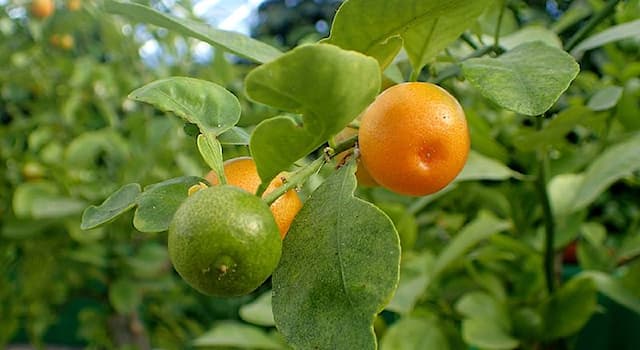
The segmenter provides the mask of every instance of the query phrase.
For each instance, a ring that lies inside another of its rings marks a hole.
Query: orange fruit
[[[66,4],[67,8],[71,11],[76,11],[80,9],[82,5],[82,1],[80,0],[68,0]]]
[[[55,4],[53,0],[33,0],[31,3],[30,10],[32,15],[37,18],[43,19],[52,15],[55,9]]]
[[[464,111],[456,99],[445,90],[431,83],[411,82],[393,86],[381,93],[376,99],[363,113],[359,133],[359,144],[361,156],[365,166],[378,184],[400,194],[419,196],[430,194],[442,189],[454,179],[464,167],[470,148],[470,138]]]
[[[253,194],[256,192],[261,182],[255,163],[251,157],[240,157],[228,160],[224,164],[224,168],[225,176],[229,185],[233,185]],[[282,239],[284,239],[293,220],[298,212],[302,208],[302,203],[295,190],[289,190],[275,201],[271,204],[270,208],[274,216],[279,229]],[[265,191],[264,196],[283,184],[282,178],[278,175],[269,185]],[[214,185],[218,184],[217,176],[213,170],[204,177],[210,184]]]
[[[368,187],[373,187],[378,185],[364,165],[358,157],[357,164],[356,177],[360,185]],[[342,142],[359,133],[355,128],[348,127],[339,132],[335,137],[335,141],[338,143]],[[336,161],[340,165],[349,154],[347,150],[336,155]]]
[[[65,34],[60,37],[59,42],[59,47],[65,50],[69,50],[73,48],[75,44],[75,41],[73,36],[69,34]]]

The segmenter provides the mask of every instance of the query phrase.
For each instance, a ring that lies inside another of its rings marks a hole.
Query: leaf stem
[[[319,158],[310,163],[290,175],[283,183],[283,185],[276,188],[272,191],[264,195],[263,199],[269,206],[285,193],[290,190],[302,185],[311,176],[319,171],[326,162],[326,157],[319,157]]]
[[[609,0],[601,10],[597,13],[583,26],[568,40],[565,46],[565,51],[570,51],[576,47],[598,24],[612,13],[615,7],[621,0]]]
[[[494,45],[493,43],[494,48],[499,48],[499,41],[502,22],[507,2],[507,0],[503,0],[501,5],[499,14],[498,18],[494,35]]]
[[[547,288],[549,294],[553,293],[555,289],[555,252],[554,248],[555,232],[555,222],[547,190],[548,165],[548,158],[546,149],[538,151],[538,174],[536,178],[536,190],[540,198],[543,211],[543,217],[545,230],[544,243],[544,269]],[[538,129],[542,129],[542,121],[545,116],[536,117],[536,124]]]
[[[442,72],[435,77],[429,80],[433,83],[439,83],[450,78],[457,76],[461,72],[460,65],[456,64],[442,70]],[[497,54],[501,54],[505,51],[501,47],[497,47],[493,45],[488,45],[481,47],[459,61],[462,62],[469,59],[483,56],[491,52],[495,52]]]

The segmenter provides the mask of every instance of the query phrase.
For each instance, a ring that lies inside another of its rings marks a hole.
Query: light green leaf
[[[330,36],[327,41],[343,48],[358,51],[376,58],[384,69],[393,59],[403,45],[415,71],[420,71],[426,64],[470,27],[493,0],[466,1],[462,0],[435,0],[431,1],[413,0],[351,0],[343,3],[336,14],[332,26]]]
[[[479,292],[470,292],[462,296],[455,305],[456,311],[467,318],[483,320],[494,324],[504,331],[509,332],[511,327],[509,315],[506,306],[487,293],[477,291]]]
[[[398,287],[391,302],[387,305],[386,309],[401,314],[406,314],[412,311],[416,303],[425,290],[430,280],[431,272],[435,258],[431,253],[426,252],[419,255],[411,254],[407,254],[403,252],[402,262],[400,270],[400,278]]]
[[[542,306],[542,312],[545,323],[545,330],[544,335],[546,340],[551,340],[572,335],[578,332],[585,325],[597,308],[597,295],[595,286],[592,280],[584,278],[573,278],[566,283],[558,290]]]
[[[640,314],[640,300],[620,282],[609,275],[605,273],[596,271],[585,271],[576,276],[576,278],[580,278],[584,277],[593,281],[598,291],[611,299],[633,311]]]
[[[574,206],[574,198],[572,194],[576,193],[581,185],[584,178],[583,174],[561,174],[553,177],[549,182],[547,186],[547,190],[549,194],[550,205],[555,216],[564,216],[572,213]]]
[[[219,184],[226,184],[227,182],[224,172],[224,168],[222,150],[222,146],[215,136],[215,135],[208,133],[198,135],[197,142],[198,149],[208,166],[215,171]]]
[[[197,125],[202,132],[209,132],[219,135],[233,127],[239,120],[241,111],[239,101],[231,92],[216,84],[202,80],[184,77],[174,77],[155,81],[135,90],[128,97],[134,100],[151,104],[161,111],[172,112],[186,121]]]
[[[462,335],[464,340],[469,344],[485,349],[513,349],[519,347],[519,341],[511,336],[496,324],[482,319],[473,318],[471,319],[465,319],[462,324]]]
[[[210,330],[194,340],[192,344],[196,347],[203,347],[207,348],[216,347],[231,347],[235,349],[284,349],[285,347],[271,338],[263,331],[257,327],[230,321],[218,323]]]
[[[12,200],[13,213],[19,218],[31,218],[33,205],[39,200],[44,197],[48,197],[55,196],[58,192],[58,191],[54,183],[44,182],[24,183],[17,186],[14,192]]]
[[[451,265],[460,259],[470,248],[494,234],[506,229],[511,225],[506,221],[501,220],[491,215],[483,212],[474,220],[463,228],[437,257],[435,264],[431,272],[432,278],[434,279]]]
[[[455,180],[455,182],[477,180],[505,180],[511,178],[520,178],[521,174],[515,172],[499,161],[485,156],[472,150],[469,154],[467,161],[464,168]]]
[[[87,230],[95,228],[112,221],[120,215],[134,207],[136,203],[136,200],[141,191],[140,185],[135,183],[125,185],[111,195],[99,206],[91,206],[85,209],[85,210],[82,216],[81,230]]]
[[[376,339],[373,329],[374,318],[390,300],[398,282],[400,257],[399,238],[389,218],[374,206],[353,196],[356,185],[354,162],[350,162],[327,179],[310,197],[295,219],[284,241],[281,261],[273,276],[273,311],[277,326],[287,340],[294,348],[307,349],[376,349]]]
[[[377,63],[374,59],[355,52],[343,50],[333,45],[317,44],[298,47],[274,61],[263,65],[250,72],[246,78],[245,85],[247,95],[254,100],[288,112],[303,114],[304,121],[302,126],[296,124],[290,117],[277,117],[263,121],[255,128],[250,141],[251,153],[256,163],[261,178],[265,183],[300,159],[324,143],[329,137],[338,133],[375,99],[380,85],[380,73]]]
[[[640,133],[635,133],[632,137],[627,140],[611,146],[593,161],[584,174],[584,179],[575,196],[573,209],[576,210],[582,209],[590,204],[608,187],[616,181],[630,174],[634,171],[640,168]]]
[[[125,279],[118,279],[109,286],[109,301],[116,311],[121,314],[128,314],[134,312],[140,304],[142,299],[141,294],[138,289],[138,285],[133,281]]]
[[[272,292],[269,291],[264,293],[251,303],[245,304],[240,308],[239,313],[240,317],[245,321],[256,325],[268,327],[275,326],[275,323],[272,310]]]
[[[133,221],[134,227],[142,232],[159,232],[167,230],[175,212],[179,206],[188,196],[188,189],[202,180],[201,178],[189,176],[171,179],[152,185],[145,187],[144,192],[138,196],[137,201],[138,208],[136,209]]]
[[[54,196],[46,196],[39,199],[33,203],[31,210],[33,218],[38,219],[43,219],[62,218],[76,215],[81,213],[85,208],[87,204],[85,201],[73,198]]]
[[[499,44],[507,50],[511,50],[523,43],[535,41],[540,41],[550,46],[556,47],[560,49],[562,48],[562,42],[556,33],[542,26],[535,25],[533,26],[529,26],[501,38],[500,39]]]
[[[221,145],[242,145],[244,146],[249,145],[250,135],[243,129],[239,127],[233,127],[217,137]]]
[[[398,322],[394,323],[382,337],[380,350],[422,350],[429,349],[446,350],[450,349],[449,342],[444,332],[441,330],[437,320],[424,318],[420,318],[413,316],[401,318]]]
[[[640,37],[640,19],[637,20],[617,25],[609,28],[588,38],[583,41],[571,51],[571,54],[576,57],[580,56],[584,52],[604,45],[613,42],[629,38],[635,38]]]
[[[589,100],[587,105],[591,110],[596,111],[601,111],[609,109],[615,107],[618,102],[622,96],[624,89],[618,86],[608,86],[596,92]]]
[[[116,14],[122,15],[133,20],[151,24],[166,28],[172,31],[201,40],[217,47],[222,47],[230,52],[256,62],[261,63],[270,61],[282,54],[279,50],[266,44],[239,33],[221,30],[213,28],[205,24],[178,18],[168,16],[155,10],[136,3],[105,0],[105,7],[107,11]]]
[[[541,42],[529,42],[520,45],[498,58],[473,58],[462,63],[462,69],[465,77],[487,98],[501,106],[519,113],[532,116],[540,115],[548,110],[568,87],[579,71],[579,66],[569,54],[560,49],[549,46]]]

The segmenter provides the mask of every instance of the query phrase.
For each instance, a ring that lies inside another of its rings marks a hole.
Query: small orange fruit
[[[60,35],[59,43],[59,47],[65,50],[70,50],[74,47],[75,43],[75,41],[74,37],[70,34],[65,34],[61,36]]]
[[[82,5],[82,1],[80,0],[68,0],[66,4],[67,8],[71,11],[76,11],[80,9]]]
[[[431,83],[412,82],[401,84],[391,87],[379,95],[375,101],[363,112],[359,133],[359,145],[362,159],[366,168],[378,184],[395,192],[408,195],[420,196],[433,193],[443,188],[457,176],[464,166],[470,149],[470,138],[464,111],[456,99],[445,90]]]
[[[43,19],[52,15],[55,10],[55,5],[54,0],[33,0],[31,3],[30,10],[32,15],[37,18]]]
[[[228,160],[224,164],[224,168],[225,176],[229,185],[233,185],[253,194],[257,191],[258,187],[261,183],[255,163],[251,157],[240,157]],[[289,190],[275,201],[271,204],[270,208],[275,218],[282,240],[286,235],[288,230],[293,220],[303,205],[295,190]],[[270,184],[265,191],[264,196],[283,184],[282,178],[278,175]],[[210,171],[205,178],[210,184],[215,185],[219,183],[215,171]]]
[[[355,174],[359,184],[366,187],[373,187],[378,185],[364,165],[359,157],[357,160],[357,169]],[[359,133],[356,128],[347,127],[338,133],[335,137],[335,141],[338,143],[342,142]],[[336,156],[337,163],[340,165],[349,154],[347,150],[337,155]]]

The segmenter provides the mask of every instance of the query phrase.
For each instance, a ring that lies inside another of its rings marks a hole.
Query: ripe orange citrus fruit
[[[240,157],[228,160],[224,164],[224,168],[225,176],[229,185],[233,185],[253,194],[256,192],[261,182],[255,163],[251,157]],[[270,208],[274,216],[279,229],[283,240],[291,224],[296,215],[302,207],[302,203],[295,190],[289,190],[275,201],[271,204]],[[271,192],[276,188],[283,185],[282,179],[279,175],[269,185],[264,194]],[[216,173],[212,171],[207,174],[205,178],[210,184],[214,185],[218,184]]]
[[[359,133],[359,145],[362,159],[366,168],[378,184],[395,192],[408,195],[420,196],[433,193],[443,188],[453,180],[463,168],[467,158],[470,146],[470,138],[464,111],[456,99],[445,90],[431,83],[411,82],[393,86],[381,93],[376,99],[363,113]]]
[[[235,296],[247,294],[257,288],[271,275],[280,259],[282,244],[276,223],[266,203],[257,197],[233,186],[224,185],[207,188],[196,192],[184,201],[177,210],[171,222],[168,233],[168,251],[174,268],[189,285],[203,293],[218,296]]]
[[[378,185],[364,165],[362,161],[358,157],[357,164],[356,177],[360,185],[368,187],[373,187]],[[342,142],[358,134],[357,129],[348,127],[339,132],[335,137],[335,141],[338,143]],[[337,155],[336,156],[336,160],[338,164],[342,163],[349,153],[348,151],[344,151]]]
[[[43,19],[52,15],[55,9],[55,5],[54,0],[33,0],[31,3],[30,10],[32,15],[37,18]]]

